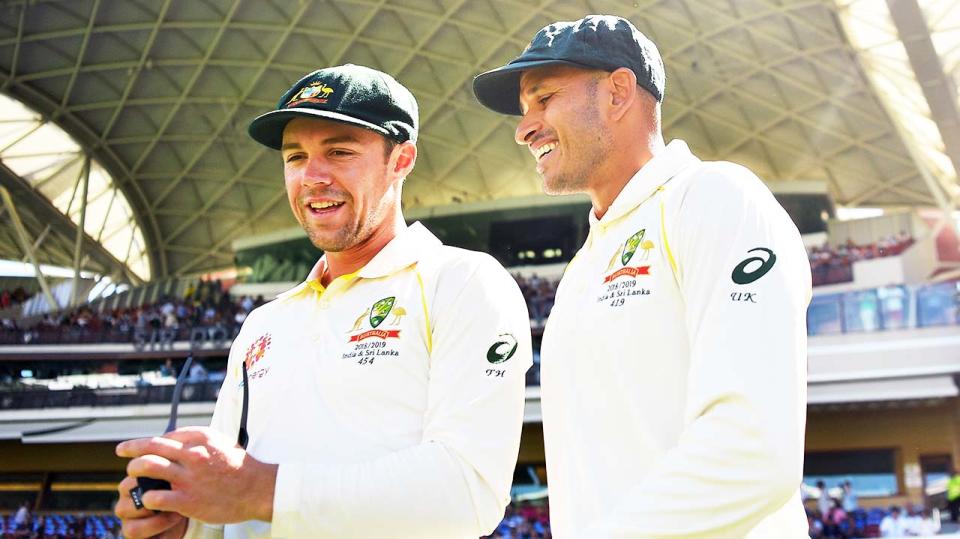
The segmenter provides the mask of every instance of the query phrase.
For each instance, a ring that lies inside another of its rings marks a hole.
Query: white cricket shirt
[[[631,179],[600,221],[592,213],[589,237],[564,273],[543,338],[541,354],[542,409],[553,534],[558,538],[748,538],[792,539],[806,536],[807,524],[798,494],[802,476],[806,391],[806,308],[811,296],[811,277],[805,251],[795,226],[764,184],[747,169],[727,162],[700,162],[682,141],[673,141]]]
[[[249,375],[248,453],[262,461],[279,464],[272,523],[253,521],[224,527],[223,537],[431,538],[474,538],[492,531],[500,521],[507,503],[518,451],[524,404],[524,374],[532,362],[528,313],[521,292],[512,277],[489,255],[445,246],[418,222],[401,233],[358,272],[337,278],[325,289],[313,278],[250,313],[231,348],[227,375],[216,405],[212,425],[232,437],[237,435],[242,399],[242,361],[247,363]],[[192,523],[187,537],[220,536],[220,528]]]

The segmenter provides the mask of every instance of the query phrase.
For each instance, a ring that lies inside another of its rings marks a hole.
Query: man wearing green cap
[[[288,198],[294,214],[313,243],[325,252],[305,282],[250,313],[231,349],[227,372],[210,428],[183,428],[157,438],[120,443],[117,454],[131,459],[116,510],[127,537],[189,537],[474,538],[491,532],[502,518],[517,457],[524,402],[524,375],[532,360],[528,315],[518,285],[491,256],[444,246],[419,223],[407,227],[400,212],[401,186],[416,162],[417,104],[410,92],[386,74],[364,67],[348,65],[319,70],[304,77],[283,95],[276,110],[256,118],[248,129],[255,140],[281,152]],[[171,490],[149,490],[140,497],[146,509],[137,510],[131,496],[137,476],[169,481]]]
[[[625,18],[589,16],[579,21],[554,23],[542,29],[515,61],[476,77],[473,88],[480,103],[497,112],[521,116],[515,141],[530,148],[547,194],[587,193],[592,201],[589,236],[564,273],[541,345],[541,398],[552,526],[556,538],[710,538],[790,539],[807,537],[807,525],[800,499],[806,396],[806,308],[812,292],[809,268],[798,230],[762,182],[747,169],[727,162],[700,162],[679,139],[665,145],[660,130],[660,106],[665,90],[664,68],[657,48]]]

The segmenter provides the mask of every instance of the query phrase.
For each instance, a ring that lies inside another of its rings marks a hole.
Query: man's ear
[[[416,162],[417,152],[416,145],[411,142],[407,141],[397,145],[392,152],[393,172],[400,177],[407,177],[412,171]]]
[[[618,68],[606,77],[606,82],[610,95],[609,108],[612,119],[617,120],[621,119],[633,105],[637,98],[637,93],[638,89],[636,76],[633,71],[627,68]]]

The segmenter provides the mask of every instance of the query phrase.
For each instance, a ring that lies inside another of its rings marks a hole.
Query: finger
[[[177,441],[185,445],[196,445],[205,444],[216,436],[216,432],[208,427],[201,427],[196,426],[192,427],[186,427],[180,428],[165,434],[164,437],[168,439]]]
[[[177,514],[184,514],[188,513],[186,505],[186,497],[184,493],[176,490],[152,490],[143,494],[142,500],[146,508],[157,511],[171,512]]]
[[[129,491],[137,486],[137,482],[135,478],[128,476],[123,479],[118,486],[119,497],[117,502],[114,507],[114,511],[117,516],[122,519],[141,518],[153,515],[152,511],[144,509],[136,509]]]
[[[152,537],[172,528],[183,521],[185,517],[176,513],[151,513],[149,517],[124,520],[122,520],[122,530],[124,538],[135,539]]]
[[[118,485],[118,490],[121,495],[128,493],[130,489],[134,487],[137,483],[135,478],[130,476],[126,476]]]
[[[127,475],[134,477],[147,477],[165,480],[172,483],[181,479],[183,475],[181,466],[164,457],[157,455],[148,454],[134,459],[129,462],[127,466]]]
[[[116,447],[116,451],[117,456],[129,458],[135,458],[147,454],[155,454],[174,460],[173,456],[179,451],[183,449],[183,444],[176,440],[163,437],[154,437],[129,440],[121,443]]]

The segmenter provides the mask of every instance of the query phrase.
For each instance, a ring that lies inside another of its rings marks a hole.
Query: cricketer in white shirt
[[[279,463],[272,522],[251,521],[227,526],[208,526],[192,521],[186,537],[458,538],[475,538],[494,530],[506,507],[518,452],[524,405],[524,375],[532,361],[529,319],[523,297],[514,279],[489,255],[445,246],[418,222],[403,231],[358,272],[335,278],[325,290],[317,280],[324,260],[319,261],[307,281],[250,313],[231,349],[227,375],[216,404],[212,426],[234,438],[238,432],[243,392],[241,362],[246,362],[249,375],[248,453],[261,461]]]
[[[589,237],[564,272],[542,342],[542,408],[553,534],[558,538],[806,538],[806,520],[800,500],[806,401],[806,308],[811,296],[810,270],[797,228],[763,183],[746,168],[727,162],[700,162],[682,141],[674,140],[632,177],[600,220],[591,213]]]

